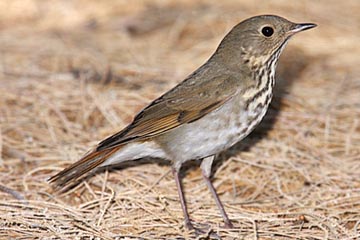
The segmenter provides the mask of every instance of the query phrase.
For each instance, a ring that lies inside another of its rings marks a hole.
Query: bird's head
[[[259,65],[263,64],[275,54],[280,55],[281,51],[286,44],[290,37],[299,32],[316,27],[316,24],[310,23],[294,23],[284,18],[273,15],[260,15],[245,20],[236,25],[225,37],[219,46],[215,54],[220,55],[224,60],[237,61],[237,64],[241,64],[246,63],[252,65]]]

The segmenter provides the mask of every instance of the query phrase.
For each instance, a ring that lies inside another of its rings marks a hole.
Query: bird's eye
[[[275,30],[271,27],[267,26],[265,27],[263,27],[261,31],[264,36],[269,37],[273,35],[274,31]]]

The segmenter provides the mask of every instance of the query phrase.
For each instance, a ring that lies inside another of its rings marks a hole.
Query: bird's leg
[[[180,199],[182,210],[183,211],[185,227],[189,230],[193,230],[194,228],[190,220],[185,201],[184,195],[182,190],[182,186],[180,181],[179,172],[174,166],[172,169],[172,172],[175,179],[176,187],[177,185],[178,194]]]
[[[211,168],[213,160],[214,160],[215,156],[211,156],[203,159],[201,164],[202,174],[205,181],[207,185],[215,200],[216,204],[220,211],[222,217],[224,221],[226,229],[227,228],[233,228],[233,225],[227,215],[227,213],[226,213],[222,203],[210,179],[211,172]]]

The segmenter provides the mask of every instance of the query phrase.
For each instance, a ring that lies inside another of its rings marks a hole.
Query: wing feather
[[[144,140],[164,133],[181,125],[193,122],[201,118],[221,106],[236,94],[239,82],[230,75],[222,75],[196,85],[186,80],[182,83],[151,103],[150,105],[143,109],[125,129],[111,136],[99,143],[97,150],[101,150],[118,146],[134,140]]]

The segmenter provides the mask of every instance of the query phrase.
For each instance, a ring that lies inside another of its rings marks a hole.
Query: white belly
[[[127,144],[102,164],[103,166],[146,157],[151,157],[167,159],[173,161],[176,166],[180,167],[183,162],[194,159],[199,159],[216,154],[230,147],[248,135],[262,119],[264,116],[271,98],[259,109],[257,103],[250,103],[246,109],[243,101],[239,95],[232,99],[216,110],[206,115],[202,118],[194,122],[183,125],[153,139],[154,141],[135,142]]]
[[[215,111],[192,123],[183,125],[161,136],[158,141],[170,158],[174,160],[175,164],[181,164],[187,160],[203,158],[220,152],[230,147],[248,135],[261,120],[266,113],[267,107],[259,109],[254,106],[250,105],[246,111],[243,102],[239,97],[235,97],[230,101],[226,103],[220,108]]]

